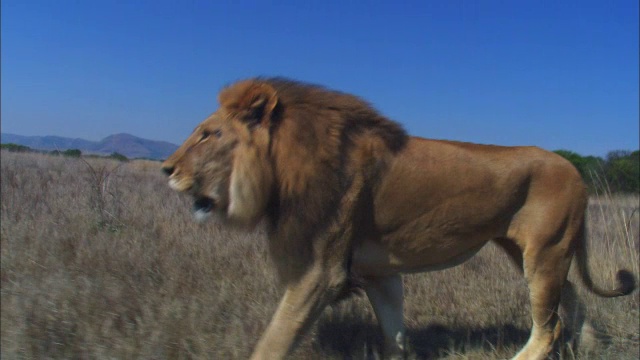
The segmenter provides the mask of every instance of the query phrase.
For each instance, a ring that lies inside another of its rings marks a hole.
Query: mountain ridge
[[[93,141],[80,138],[73,138],[47,135],[45,136],[26,136],[2,132],[0,135],[0,143],[4,144],[8,143],[12,143],[29,147],[33,149],[49,151],[57,150],[62,151],[70,149],[78,149],[85,153],[89,153],[103,155],[107,155],[117,152],[129,158],[144,158],[158,160],[167,159],[179,146],[169,142],[153,140],[142,138],[126,133],[121,133],[110,135],[98,141]]]

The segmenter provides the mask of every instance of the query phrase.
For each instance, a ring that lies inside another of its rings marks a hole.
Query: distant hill
[[[24,136],[6,133],[0,133],[0,143],[4,144],[8,143],[12,143],[29,147],[33,149],[50,151],[55,150],[79,149],[84,153],[88,153],[106,155],[116,152],[126,156],[128,158],[136,158],[165,159],[175,151],[179,146],[168,142],[150,140],[123,133],[109,136],[97,142],[76,138],[77,139],[54,136]]]

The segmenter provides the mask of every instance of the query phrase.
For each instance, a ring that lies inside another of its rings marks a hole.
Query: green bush
[[[123,161],[126,162],[130,160],[126,157],[127,156],[121,154],[117,152],[114,152],[108,157],[119,161]]]
[[[77,149],[69,149],[62,152],[62,155],[70,157],[79,157],[82,155],[81,150]]]
[[[33,151],[32,149],[26,146],[16,144],[12,143],[7,143],[5,144],[0,144],[0,148],[8,151],[15,152],[29,152]]]
[[[624,192],[640,192],[640,160],[639,151],[629,152],[631,151],[612,151],[607,155],[607,159],[605,167],[605,176],[608,183],[619,191]]]
[[[605,159],[593,156],[582,156],[574,152],[566,150],[557,150],[555,152],[571,162],[581,174],[591,193],[601,192],[603,190],[614,192],[635,193],[640,193],[640,152],[637,150],[633,152],[624,150],[618,150],[609,152]]]

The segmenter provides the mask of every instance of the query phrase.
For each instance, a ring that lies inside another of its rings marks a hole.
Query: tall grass
[[[81,159],[2,152],[0,185],[1,297],[0,331],[2,359],[68,358],[89,359],[216,359],[247,358],[274,311],[282,291],[277,287],[261,230],[246,234],[219,227],[216,223],[195,224],[190,217],[190,201],[169,190],[156,162],[138,161],[123,163],[102,159]],[[405,277],[406,317],[411,343],[419,358],[469,358],[490,359],[511,357],[526,341],[531,323],[526,282],[501,251],[490,244],[467,263],[449,270]],[[617,268],[626,266],[639,276],[638,197],[604,195],[592,199],[589,209],[590,268],[597,283],[612,287]],[[358,358],[378,347],[382,339],[367,299],[357,297],[328,308],[292,357],[301,359]],[[637,359],[640,342],[638,326],[639,310],[638,291],[625,298],[603,300],[581,290],[598,339],[594,346],[581,348],[580,358]]]

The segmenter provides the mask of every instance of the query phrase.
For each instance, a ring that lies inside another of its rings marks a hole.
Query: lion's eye
[[[222,134],[222,131],[219,129],[217,129],[213,131],[205,130],[203,130],[200,137],[199,142],[205,141],[206,140],[212,135],[216,137],[216,138],[220,138]]]

